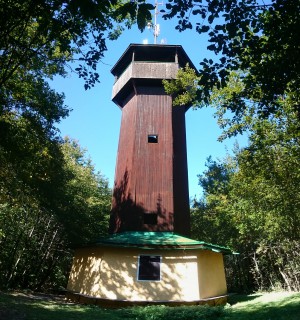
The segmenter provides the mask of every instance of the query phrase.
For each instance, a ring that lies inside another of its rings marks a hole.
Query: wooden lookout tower
[[[116,79],[113,88],[113,100],[122,110],[122,117],[115,177],[110,232],[135,231],[169,231],[189,235],[190,231],[189,201],[186,148],[185,113],[188,107],[172,107],[172,96],[165,94],[162,80],[175,78],[179,68],[188,64],[193,67],[192,63],[181,46],[175,45],[149,45],[131,44],[111,70]]]
[[[181,46],[175,45],[149,45],[131,44],[112,69],[115,80],[112,99],[122,109],[122,116],[109,230],[109,235],[76,249],[67,289],[67,297],[74,301],[112,306],[118,306],[142,304],[201,304],[205,303],[216,304],[225,303],[227,292],[223,260],[223,254],[231,254],[231,249],[188,238],[190,231],[190,222],[185,125],[185,113],[189,106],[172,107],[172,96],[165,94],[162,80],[175,78],[179,69],[187,64],[194,66]]]

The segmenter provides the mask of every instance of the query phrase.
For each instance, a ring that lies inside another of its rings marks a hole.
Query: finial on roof
[[[154,7],[155,5],[154,20],[154,25],[153,22],[149,22],[148,25],[148,29],[153,29],[154,40],[154,44],[157,44],[157,39],[160,33],[160,26],[157,22],[157,17],[159,13],[158,6],[163,5],[163,2],[159,2],[155,1]]]

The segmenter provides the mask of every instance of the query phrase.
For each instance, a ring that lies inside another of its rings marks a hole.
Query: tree
[[[247,282],[242,286],[254,289],[273,289],[279,287],[291,290],[299,290],[299,276],[298,271],[300,266],[299,245],[300,206],[299,192],[300,180],[299,161],[300,157],[299,136],[295,135],[295,127],[299,127],[297,114],[286,100],[272,118],[266,119],[256,118],[252,120],[249,145],[243,149],[235,151],[235,156],[220,162],[209,160],[208,169],[200,178],[199,182],[204,189],[204,197],[194,207],[193,218],[197,223],[194,229],[196,237],[204,236],[208,241],[212,241],[212,237],[240,252],[240,262],[243,266],[242,270],[239,263],[234,265],[237,269],[232,274],[239,275]],[[252,278],[246,277],[245,270],[249,271]]]
[[[228,203],[230,195],[230,182],[236,170],[236,164],[229,157],[223,162],[214,161],[211,157],[208,157],[206,164],[207,170],[198,176],[199,180],[199,184],[203,189],[203,196],[198,200],[194,200],[192,212],[192,233],[194,237],[212,243],[225,244],[230,247],[235,248],[234,240],[237,233],[237,229],[235,225],[231,224],[232,220],[231,221],[230,211],[228,211]]]
[[[22,1],[2,1],[0,5],[0,46],[1,50],[0,61],[0,82],[1,88],[17,70],[33,71],[42,76],[48,76],[55,73],[65,73],[66,63],[75,58],[82,62],[76,70],[80,77],[84,78],[86,88],[92,87],[99,76],[96,71],[97,64],[101,59],[106,49],[106,38],[116,38],[123,28],[122,24],[129,27],[135,20],[142,31],[147,21],[152,18],[149,11],[155,7],[143,1],[94,1],[90,0],[84,1],[66,1],[62,0],[50,1],[42,0],[34,1],[30,0]]]
[[[79,64],[75,70],[84,80],[86,89],[91,87],[100,79],[96,68],[106,49],[106,39],[115,37],[122,29],[124,24],[128,27],[136,20],[139,28],[143,29],[147,19],[151,16],[149,11],[154,7],[141,1],[134,2],[120,1],[65,1],[61,0],[49,1],[44,0],[6,1],[1,0],[0,5],[0,117],[10,117],[11,113],[16,117],[23,117],[34,126],[40,126],[48,132],[48,136],[52,139],[56,135],[54,124],[67,116],[70,110],[64,103],[64,95],[57,93],[51,89],[47,81],[57,75],[66,76],[69,67],[72,71],[71,62],[77,60]],[[112,30],[116,27],[118,31]]]
[[[66,138],[62,146],[65,162],[64,170],[69,178],[64,185],[62,214],[58,217],[65,227],[70,242],[74,245],[78,245],[97,238],[106,235],[108,231],[108,227],[109,215],[111,207],[111,191],[108,186],[108,181],[100,172],[96,172],[90,158],[86,157],[86,151],[81,148],[77,141]]]
[[[167,12],[163,15],[167,19],[177,17],[178,21],[177,30],[183,31],[194,27],[199,34],[208,33],[210,45],[206,48],[214,52],[219,61],[215,62],[211,59],[204,59],[201,63],[202,67],[197,78],[197,100],[209,105],[211,91],[215,88],[219,89],[226,87],[233,72],[239,72],[240,79],[243,84],[243,88],[239,93],[233,94],[224,106],[238,118],[241,111],[246,108],[247,101],[251,100],[256,103],[256,112],[265,117],[269,116],[281,108],[280,100],[288,94],[291,100],[291,106],[299,113],[300,96],[299,91],[300,74],[299,51],[300,45],[299,41],[300,37],[300,1],[273,0],[268,2],[254,0],[240,1],[236,0],[230,1],[209,0],[205,1],[199,0],[171,0],[166,5]]]
[[[45,145],[36,140],[37,134],[32,132],[32,127],[26,128],[22,122],[18,124],[23,127],[24,140],[19,143],[25,142],[27,151],[28,159],[16,159],[14,155],[10,159],[3,148],[0,149],[1,170],[0,175],[0,242],[1,246],[0,261],[0,279],[1,287],[16,288],[28,288],[40,290],[50,288],[58,289],[65,287],[72,256],[72,246],[91,241],[107,232],[111,197],[111,193],[106,179],[99,173],[95,173],[93,165],[76,142],[69,139],[62,144],[56,144],[54,147],[52,142]]]
[[[0,242],[1,246],[0,261],[0,282],[2,286],[14,288],[23,287],[38,289],[49,286],[56,287],[63,284],[71,256],[70,246],[90,240],[106,232],[111,196],[106,179],[100,174],[94,172],[94,167],[76,142],[67,139],[63,144],[55,125],[67,116],[70,110],[64,103],[64,95],[56,93],[48,84],[48,80],[57,75],[65,76],[70,69],[83,79],[86,90],[100,80],[97,71],[97,63],[101,60],[106,49],[106,40],[116,38],[125,27],[130,27],[135,21],[141,30],[151,17],[150,10],[154,7],[144,1],[90,1],[41,0],[7,1],[0,0]],[[77,68],[73,69],[73,61],[77,61]]]

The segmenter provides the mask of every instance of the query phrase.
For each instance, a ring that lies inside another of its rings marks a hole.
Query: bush
[[[169,320],[216,320],[220,318],[225,313],[224,308],[220,306],[216,307],[204,306],[190,306],[172,307],[162,306],[133,307],[127,310],[127,314],[129,318],[133,318],[141,320],[162,320],[160,319]]]

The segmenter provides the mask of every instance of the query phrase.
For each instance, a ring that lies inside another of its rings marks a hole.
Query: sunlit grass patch
[[[231,298],[229,302],[232,304],[228,311],[230,316],[228,319],[233,320],[241,319],[246,320],[250,319],[261,320],[300,320],[300,293],[284,292],[272,292],[270,293],[259,293],[251,295],[236,296]]]

